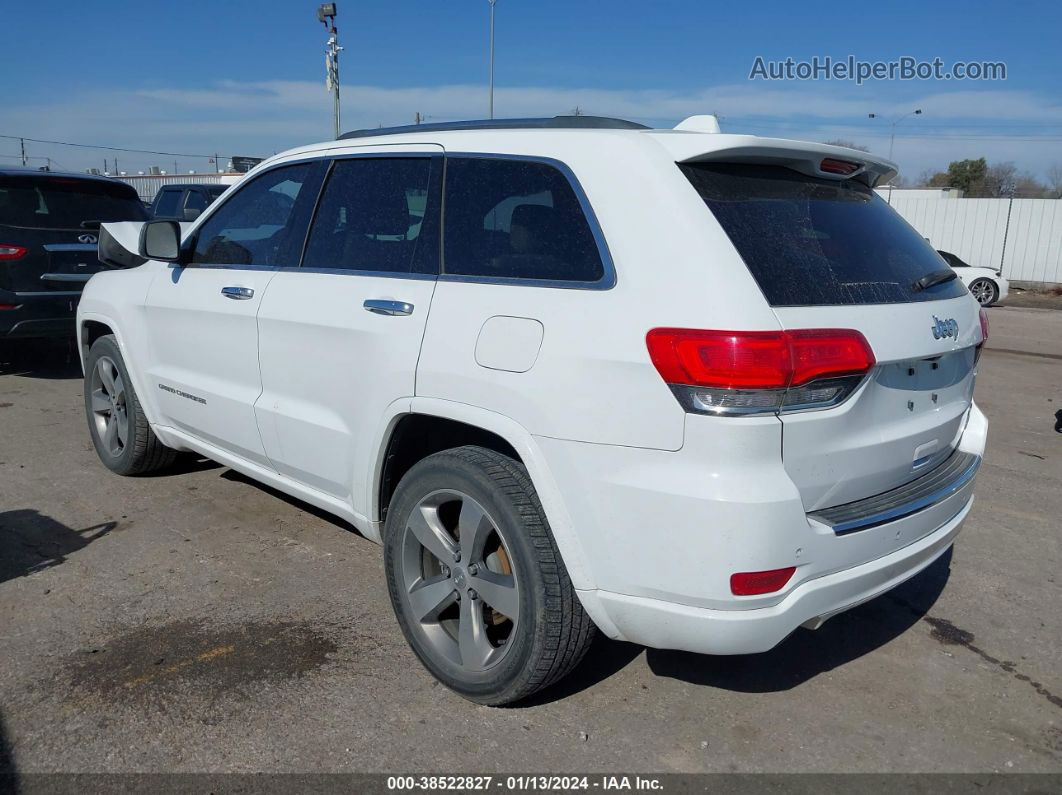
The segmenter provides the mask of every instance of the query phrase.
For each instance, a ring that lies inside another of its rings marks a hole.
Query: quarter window
[[[604,276],[604,268],[594,235],[571,184],[559,169],[546,163],[511,159],[456,157],[447,159],[445,199],[444,273],[471,277],[586,282],[597,282]]]
[[[355,158],[336,161],[327,182],[314,219],[303,261],[303,267],[338,269],[391,273],[434,272],[437,256],[430,241],[434,239],[438,211],[430,197],[431,159],[418,158]]]
[[[301,190],[311,175],[311,164],[301,163],[268,171],[237,191],[207,219],[199,231],[193,262],[199,263],[266,266],[297,265],[298,248],[302,242],[301,236],[292,223],[295,205]]]

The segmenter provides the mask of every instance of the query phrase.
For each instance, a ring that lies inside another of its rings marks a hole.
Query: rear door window
[[[935,250],[881,198],[868,187],[853,180],[840,181],[810,177],[784,167],[714,164],[679,164],[682,170],[727,234],[772,306],[879,304],[936,300],[961,296],[966,290],[956,279],[923,290],[914,286],[917,279],[947,267]]]
[[[134,189],[124,183],[62,177],[16,176],[0,177],[0,225],[40,229],[80,229],[84,221],[137,221],[146,219],[146,212]]]
[[[203,194],[196,190],[188,190],[183,209],[185,220],[192,220],[198,216],[206,207],[208,202]]]
[[[314,219],[303,261],[303,267],[339,269],[385,273],[437,273],[437,242],[438,208],[430,190],[432,162],[429,157],[401,157],[397,158],[354,158],[337,160],[329,176]]]
[[[156,200],[154,211],[155,218],[173,218],[177,217],[178,206],[183,193],[183,189],[171,189],[163,188],[160,192]]]
[[[243,186],[221,205],[199,228],[192,262],[198,263],[265,266],[296,265],[306,228],[305,221],[293,213],[303,188],[311,178],[313,169],[309,162],[270,169]]]
[[[447,158],[445,194],[444,273],[488,279],[515,279],[594,283],[603,279],[605,271],[597,242],[577,196],[566,176],[555,166],[543,162],[496,158],[455,156]]]

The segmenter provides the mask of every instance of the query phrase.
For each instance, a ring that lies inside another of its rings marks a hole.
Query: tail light
[[[795,571],[795,566],[781,569],[767,571],[736,573],[731,575],[730,582],[731,591],[734,595],[741,596],[761,595],[779,591],[788,583]]]
[[[873,352],[863,335],[855,330],[831,329],[766,332],[743,332],[657,328],[647,334],[647,347],[653,364],[687,411],[725,415],[739,415],[823,408],[836,405],[848,397],[875,363]]]
[[[10,261],[19,259],[27,253],[27,248],[20,246],[0,243],[0,261]]]

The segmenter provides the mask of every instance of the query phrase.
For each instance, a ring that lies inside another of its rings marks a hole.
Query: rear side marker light
[[[846,176],[854,173],[861,168],[861,164],[849,161],[832,158],[826,158],[821,161],[820,166],[820,170],[825,173],[837,174]]]
[[[19,307],[16,305],[0,304],[0,311],[14,310]]]
[[[977,364],[985,344],[989,336],[989,321],[986,309],[980,307],[979,312],[979,318],[982,336],[981,340],[975,347],[975,354],[974,363]]]
[[[0,243],[0,261],[6,261],[17,260],[26,254],[27,250],[25,247]]]
[[[861,332],[847,329],[827,329],[768,332],[739,332],[660,328],[649,331],[646,341],[652,363],[687,411],[726,415],[770,413],[828,407],[845,400],[875,363],[873,352]]]
[[[748,572],[731,574],[730,583],[731,592],[737,596],[748,596],[768,594],[779,591],[789,582],[797,567],[789,567],[781,569],[757,572]]]

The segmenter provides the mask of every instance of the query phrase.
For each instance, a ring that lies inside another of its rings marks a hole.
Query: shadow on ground
[[[236,470],[228,469],[220,476],[226,480],[251,486],[264,492],[322,520],[338,528],[361,535],[357,528],[336,515],[289,495],[263,483],[246,476]]]
[[[0,792],[18,793],[18,784],[14,759],[12,749],[8,738],[2,713],[0,713]]]
[[[16,375],[25,377],[47,379],[82,379],[81,366],[73,335],[68,338],[13,340],[6,340],[0,343],[0,375]]]
[[[63,563],[70,554],[79,550],[111,531],[117,526],[117,522],[111,521],[75,530],[31,508],[0,512],[0,583],[18,577],[36,573]]]
[[[799,629],[775,648],[760,655],[712,656],[645,648],[637,645],[599,638],[578,669],[570,676],[522,706],[533,706],[562,699],[593,686],[620,671],[644,651],[648,666],[655,675],[676,679],[693,684],[746,693],[780,692],[797,687],[819,675],[846,664],[876,650],[903,634],[923,618],[939,597],[949,578],[952,553],[951,549],[920,574],[886,594],[829,620],[816,631]]]

